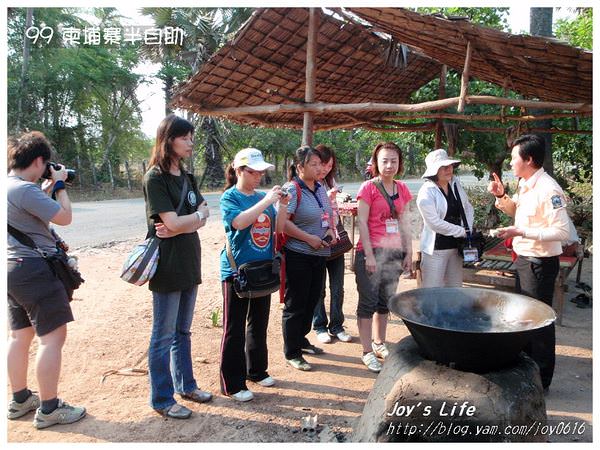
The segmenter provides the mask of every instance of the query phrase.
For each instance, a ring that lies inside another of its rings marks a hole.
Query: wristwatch
[[[195,210],[195,213],[201,221],[202,220],[203,220],[207,217],[204,214],[197,210],[196,212]]]

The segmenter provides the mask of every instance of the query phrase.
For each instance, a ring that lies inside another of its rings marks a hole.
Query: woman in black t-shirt
[[[157,271],[149,283],[153,298],[153,323],[148,356],[149,375],[151,391],[150,405],[159,413],[166,416],[181,419],[189,418],[193,411],[175,402],[174,393],[185,399],[201,403],[211,400],[212,394],[198,389],[192,370],[190,332],[197,292],[197,285],[201,283],[200,268],[200,242],[196,231],[206,223],[208,208],[198,190],[193,176],[185,171],[182,160],[192,155],[194,127],[187,121],[174,115],[168,115],[159,126],[155,145],[150,160],[151,169],[144,175],[143,186],[149,235],[155,234],[161,239]],[[181,193],[184,186],[187,192]],[[178,208],[181,199],[182,205]]]

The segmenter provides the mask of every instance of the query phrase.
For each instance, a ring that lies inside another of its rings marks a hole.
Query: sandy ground
[[[357,298],[353,273],[347,269],[345,279],[345,300],[346,328],[355,339],[350,343],[335,342],[324,346],[326,355],[306,357],[314,369],[310,372],[301,372],[287,367],[282,353],[281,312],[277,296],[273,296],[268,337],[270,373],[278,382],[271,389],[251,384],[255,400],[241,405],[220,394],[218,381],[219,351],[222,329],[211,325],[211,313],[223,306],[218,279],[218,254],[224,242],[221,224],[215,221],[201,231],[204,283],[200,286],[192,332],[192,355],[199,386],[214,393],[214,400],[206,406],[182,401],[195,412],[190,420],[180,421],[160,417],[148,405],[148,377],[112,375],[101,382],[102,374],[109,370],[131,367],[146,368],[146,352],[151,326],[151,297],[147,287],[130,286],[117,277],[125,255],[135,242],[122,242],[106,248],[79,249],[80,266],[87,282],[77,292],[73,307],[76,321],[69,325],[69,335],[65,345],[59,395],[72,404],[85,405],[89,415],[78,423],[36,431],[31,424],[33,413],[7,424],[8,442],[292,442],[347,441],[377,377],[361,364],[355,314]],[[556,442],[592,441],[592,309],[579,309],[567,300],[565,311],[564,326],[557,329],[557,364],[554,381],[546,400],[549,419],[586,422],[584,435],[550,436],[548,440]],[[388,342],[396,342],[409,333],[398,317],[392,317],[388,333]],[[300,430],[301,417],[318,414],[319,432],[311,437]],[[591,259],[585,260],[583,280],[591,285]],[[400,280],[399,291],[416,287],[415,280]],[[36,385],[33,370],[30,366],[30,387],[34,390]],[[571,298],[578,292],[571,288],[566,297]],[[33,367],[34,347],[30,361]]]

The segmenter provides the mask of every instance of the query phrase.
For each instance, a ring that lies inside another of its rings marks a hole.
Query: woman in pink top
[[[382,366],[377,358],[385,359],[389,353],[385,343],[386,330],[389,311],[387,304],[389,299],[396,291],[399,278],[403,271],[410,271],[412,262],[412,244],[411,233],[404,213],[406,206],[412,198],[408,187],[402,182],[393,178],[403,170],[403,162],[401,150],[395,143],[386,142],[376,145],[372,157],[374,178],[363,183],[358,192],[358,221],[360,234],[355,261],[355,274],[359,297],[357,311],[357,317],[360,340],[363,347],[362,361],[370,371],[379,372]]]

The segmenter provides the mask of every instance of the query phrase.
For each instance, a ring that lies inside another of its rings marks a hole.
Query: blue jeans
[[[344,319],[343,308],[344,292],[343,288],[344,282],[344,255],[340,255],[339,257],[326,262],[326,268],[329,275],[330,293],[330,318],[329,325],[324,303],[325,295],[325,276],[323,279],[323,284],[321,294],[318,302],[315,308],[313,318],[313,329],[318,333],[329,331],[333,336],[344,330],[343,325]]]
[[[155,409],[165,409],[176,403],[173,396],[175,391],[180,394],[194,391],[197,387],[192,370],[190,329],[193,317],[197,291],[197,284],[190,289],[165,293],[153,292],[153,323],[148,355],[148,363],[151,392],[150,405]]]

